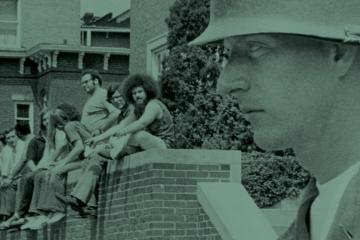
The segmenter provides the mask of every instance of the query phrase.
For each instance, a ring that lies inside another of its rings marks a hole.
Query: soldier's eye
[[[247,45],[247,50],[248,54],[256,56],[260,56],[261,55],[268,49],[268,46],[263,43],[259,42],[248,42]]]

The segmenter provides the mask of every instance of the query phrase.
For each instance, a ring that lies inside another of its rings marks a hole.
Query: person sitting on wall
[[[66,179],[62,175],[58,176],[51,176],[51,170],[60,164],[63,159],[67,156],[71,149],[63,130],[55,129],[55,135],[50,139],[47,133],[45,150],[42,158],[37,166],[38,168],[43,170],[36,174],[33,181],[33,195],[31,201],[29,212],[33,217],[28,218],[28,222],[21,226],[21,229],[30,229],[34,230],[41,229],[44,224],[52,224],[61,220],[65,215],[65,205],[56,198],[56,193],[63,193],[65,190]],[[70,121],[80,121],[80,115],[77,109],[73,105],[66,103],[62,103],[56,107],[66,113]],[[47,132],[49,132],[50,115],[51,111],[47,111],[44,116],[44,124],[46,127]],[[51,139],[54,142],[54,146],[50,146]]]
[[[55,196],[60,202],[69,204],[74,210],[78,210],[80,213],[84,213],[84,208],[89,206],[96,208],[96,203],[92,203],[90,202],[96,187],[97,179],[102,170],[103,158],[96,154],[92,154],[86,158],[84,156],[84,141],[91,137],[91,132],[81,123],[77,121],[70,121],[69,117],[62,109],[55,109],[50,116],[50,139],[54,139],[51,137],[54,133],[55,129],[58,129],[64,131],[69,142],[72,146],[72,149],[68,155],[58,164],[51,170],[52,174],[51,178],[61,178],[67,172],[78,168],[82,168],[81,176],[71,194],[72,198],[68,199],[63,195],[63,191],[56,191]],[[93,215],[93,211],[88,213]],[[77,161],[77,159],[84,160],[82,161]]]
[[[2,157],[2,151],[6,145],[6,141],[5,134],[2,132],[0,132],[0,184],[1,186],[2,178],[1,174],[2,162],[3,162]],[[4,218],[4,216],[0,215],[0,220],[1,222]],[[0,200],[0,206],[2,205],[1,201],[1,197]]]
[[[0,197],[1,199],[0,214],[8,217],[12,216],[15,210],[16,189],[17,185],[15,180],[17,180],[20,175],[14,175],[14,169],[16,165],[20,162],[23,155],[25,143],[17,137],[14,127],[6,132],[6,138],[7,146],[3,150],[2,176],[2,180],[0,188]],[[0,223],[0,229],[4,229],[8,228],[11,219],[9,217],[5,222]]]
[[[15,167],[12,174],[16,176],[20,171],[26,171],[27,173],[22,176],[19,180],[17,186],[17,195],[16,199],[15,212],[9,221],[9,227],[14,227],[22,225],[26,221],[24,217],[28,212],[33,192],[33,179],[36,174],[42,170],[37,168],[37,165],[42,157],[44,152],[45,144],[46,128],[44,124],[44,113],[42,113],[40,117],[41,117],[40,126],[40,131],[37,136],[33,136],[30,132],[30,128],[28,125],[18,124],[15,127],[17,136],[26,143],[28,142],[25,152],[24,151],[25,155],[19,163]]]
[[[0,154],[0,162],[1,160],[0,167],[0,189],[1,187],[3,182],[8,178],[8,174],[10,174],[8,167],[9,163],[7,162],[11,159],[13,149],[9,145],[6,140],[6,136],[8,132],[8,130],[7,130],[2,133],[1,138],[1,146],[2,146]],[[10,216],[7,216],[6,205],[5,199],[3,199],[1,192],[0,194],[0,213],[1,221],[5,220]]]
[[[134,106],[128,102],[122,94],[119,83],[114,85],[110,85],[110,86],[107,91],[107,101],[113,105],[115,107],[120,110],[120,112],[117,118],[117,124],[118,124],[124,119],[134,110]]]
[[[83,72],[81,77],[80,84],[83,90],[88,94],[88,98],[83,108],[81,118],[81,123],[91,132],[93,136],[97,135],[103,132],[111,127],[115,124],[119,111],[113,105],[106,101],[107,92],[105,88],[102,87],[103,78],[100,73],[96,70],[92,69],[88,69]]]
[[[107,101],[113,105],[115,107],[120,110],[120,112],[117,119],[117,125],[134,111],[134,105],[129,103],[122,94],[119,83],[115,85],[112,85],[108,88],[107,93]],[[91,152],[93,151],[98,153],[102,156],[107,159],[111,159],[111,155],[110,152],[113,148],[113,143],[112,139],[108,142],[106,142],[102,144],[98,144],[95,149],[90,148],[86,149]],[[133,152],[141,151],[142,150],[138,148],[134,148],[130,150]]]
[[[82,175],[71,194],[68,196],[64,196],[60,194],[57,194],[57,197],[62,201],[68,204],[74,208],[78,209],[85,206],[89,206],[89,200],[95,191],[97,182],[100,175],[103,162],[102,160],[98,161],[95,157],[92,157],[91,163],[89,163],[87,168]],[[120,112],[117,119],[117,123],[121,122],[125,118],[131,113],[134,109],[133,105],[129,104],[125,99],[121,93],[120,89],[120,85],[112,85],[108,88],[107,95],[107,101],[115,107],[120,110]],[[111,148],[108,143],[100,144],[96,152],[103,157],[109,159],[109,148]],[[84,192],[83,189],[86,189],[87,194],[79,194],[79,192]],[[90,209],[96,209],[96,207],[90,205]],[[98,171],[89,171],[89,169],[95,169]],[[96,156],[95,152],[91,155]]]
[[[119,158],[127,154],[132,153],[130,149],[134,147],[139,147],[144,150],[154,148],[165,149],[173,146],[174,136],[174,127],[172,117],[166,106],[159,100],[160,92],[158,84],[148,75],[136,74],[127,77],[124,81],[122,87],[123,94],[128,102],[134,105],[134,110],[122,121],[117,125],[108,130],[102,134],[91,138],[86,141],[89,145],[94,146],[98,143],[112,136],[122,137],[123,136],[130,136],[126,146],[115,158]]]

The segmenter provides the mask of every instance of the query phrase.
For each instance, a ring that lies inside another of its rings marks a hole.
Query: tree
[[[251,129],[249,125],[245,120],[240,112],[238,104],[233,100],[229,98],[224,98],[214,93],[217,79],[219,75],[221,67],[221,59],[222,46],[202,47],[192,46],[188,46],[188,43],[199,35],[206,27],[209,21],[209,0],[177,0],[170,9],[170,15],[166,20],[169,30],[168,40],[169,56],[164,63],[161,82],[162,86],[163,99],[173,114],[175,119],[177,147],[180,148],[240,149],[243,151],[251,151],[257,147],[253,144]]]
[[[291,151],[272,153],[264,153],[255,145],[250,124],[245,120],[239,108],[238,102],[231,98],[219,96],[215,92],[216,81],[219,76],[221,68],[223,46],[219,45],[198,47],[194,46],[187,46],[189,42],[198,36],[206,27],[209,21],[209,0],[177,0],[170,9],[170,15],[166,20],[169,30],[168,41],[169,55],[164,61],[161,81],[162,85],[163,100],[168,106],[174,117],[177,148],[184,148],[229,149],[245,151],[243,161],[248,163],[243,165],[243,183],[257,204],[262,207],[269,206],[290,195],[296,195],[309,179],[309,174],[297,164]],[[291,172],[296,169],[296,173]]]

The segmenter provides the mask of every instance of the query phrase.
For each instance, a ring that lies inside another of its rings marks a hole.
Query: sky
[[[81,0],[81,15],[82,17],[85,12],[93,12],[95,16],[102,16],[106,14],[107,13],[112,12],[114,17],[115,16],[130,8],[130,0]]]

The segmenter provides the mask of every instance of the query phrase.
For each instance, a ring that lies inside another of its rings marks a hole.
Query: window
[[[167,48],[167,33],[165,33],[147,42],[147,73],[152,76],[155,80],[160,80],[163,64],[164,59],[168,56],[169,52]]]
[[[19,24],[18,13],[18,0],[1,0],[0,3],[0,47],[18,47],[20,46],[18,32],[19,32],[18,28]]]
[[[34,122],[33,115],[34,117],[33,110],[33,103],[31,102],[15,102],[15,123],[19,123],[20,122],[24,123],[28,123],[32,131],[33,131],[34,127]]]
[[[86,31],[81,31],[81,45],[84,46],[88,46],[89,42],[88,41],[88,36],[89,34],[88,33],[90,32]]]

